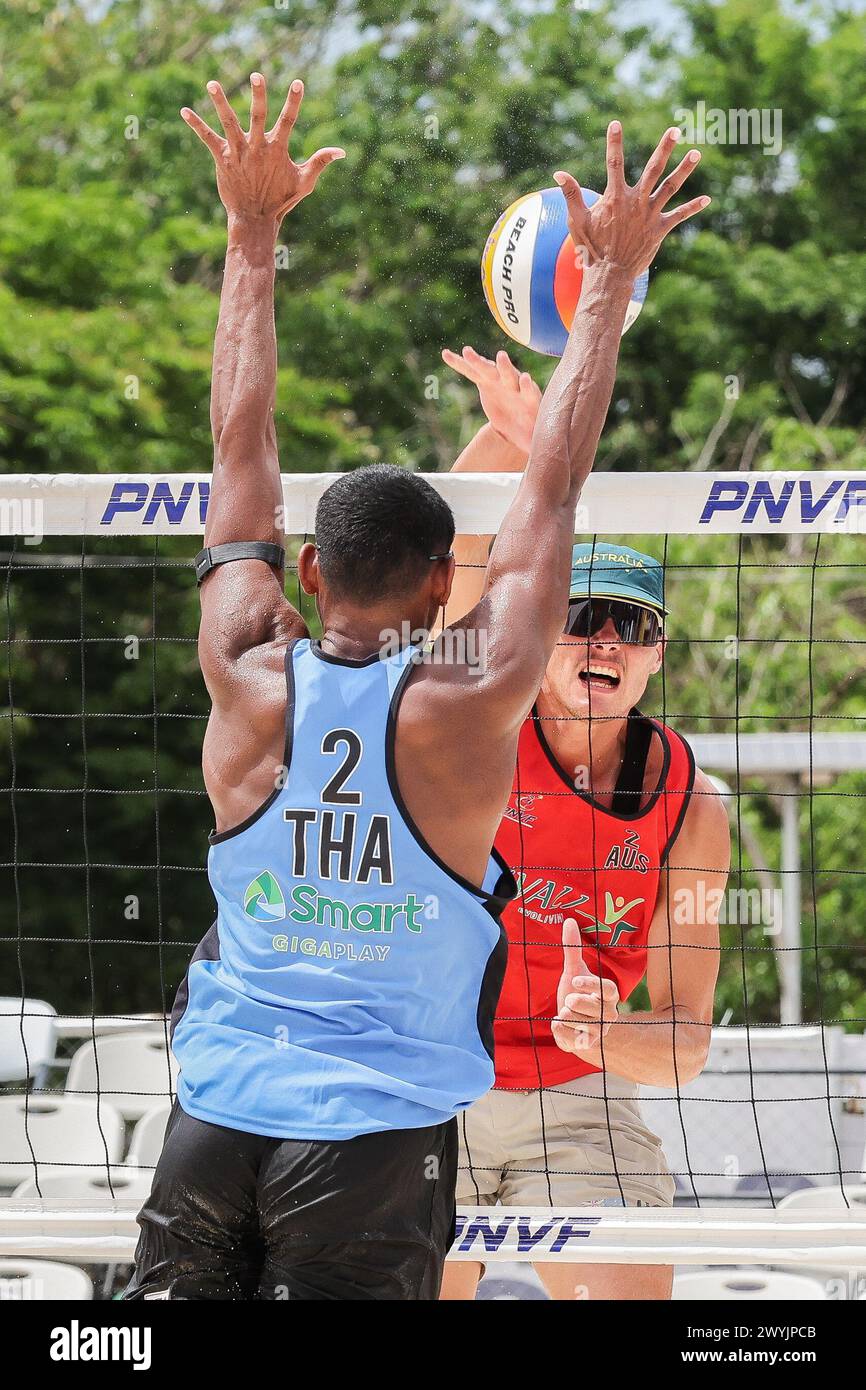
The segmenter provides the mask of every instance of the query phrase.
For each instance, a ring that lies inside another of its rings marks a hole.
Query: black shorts
[[[457,1159],[456,1120],[428,1128],[385,1131],[336,1142],[265,1138],[203,1122],[188,1116],[175,1101],[149,1199],[138,1217],[140,1229],[133,1276],[124,1299],[238,1300],[435,1300],[438,1296],[445,1256],[454,1238]]]

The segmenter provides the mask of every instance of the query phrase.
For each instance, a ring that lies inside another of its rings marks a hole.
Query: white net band
[[[586,483],[575,516],[575,532],[602,534],[860,534],[866,531],[866,473],[847,470],[813,473],[789,472],[714,473],[613,473],[592,475]],[[27,537],[86,535],[200,535],[203,531],[211,478],[207,473],[184,474],[58,475],[23,474],[0,477],[0,534]],[[445,474],[422,475],[445,497],[454,512],[458,533],[489,534],[498,529],[519,486],[520,474]],[[312,533],[318,498],[338,474],[283,474],[284,530],[289,536]]]
[[[486,1263],[493,1261],[554,1261],[579,1264],[797,1265],[825,1269],[866,1269],[866,1218],[862,1211],[818,1210],[799,1212],[743,1210],[733,1211],[579,1207],[563,1208],[532,1207],[463,1207],[459,1209],[456,1238],[448,1259]],[[136,1217],[140,1202],[122,1201],[86,1207],[69,1202],[38,1203],[9,1201],[0,1202],[0,1256],[72,1259],[93,1262],[131,1262],[137,1236]]]

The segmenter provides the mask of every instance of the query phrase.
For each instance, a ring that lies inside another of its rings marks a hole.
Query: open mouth
[[[620,674],[616,668],[605,664],[597,663],[589,663],[584,669],[579,672],[579,677],[583,684],[590,690],[611,691],[617,689],[621,679]]]

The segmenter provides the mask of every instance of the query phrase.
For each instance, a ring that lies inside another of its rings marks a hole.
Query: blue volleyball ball
[[[576,262],[575,246],[568,231],[567,206],[563,191],[556,186],[520,197],[499,217],[487,240],[482,259],[482,282],[487,305],[504,333],[522,345],[549,356],[562,356],[580,294],[584,270]],[[639,315],[647,292],[648,271],[636,278],[623,329],[627,330]],[[596,192],[582,188],[584,203],[589,207],[600,197]]]

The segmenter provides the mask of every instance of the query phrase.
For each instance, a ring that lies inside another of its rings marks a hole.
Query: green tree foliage
[[[284,226],[277,313],[280,354],[277,425],[284,470],[327,472],[385,459],[428,470],[447,468],[478,422],[475,398],[440,365],[442,345],[502,346],[479,291],[478,260],[488,229],[506,204],[568,166],[590,187],[603,186],[603,130],[614,113],[623,119],[633,175],[664,128],[703,108],[780,113],[781,151],[760,142],[705,144],[693,191],[713,194],[711,212],[664,246],[641,320],[625,340],[620,375],[597,466],[614,471],[865,468],[866,171],[861,156],[866,113],[866,19],[824,0],[807,7],[773,0],[682,0],[675,43],[663,44],[604,4],[375,0],[6,0],[0,23],[0,463],[10,472],[196,471],[209,467],[208,370],[225,238],[208,161],[176,114],[183,103],[207,113],[204,83],[217,73],[243,113],[250,69],[266,71],[273,93],[300,74],[308,86],[296,146],[341,143],[350,153]],[[19,547],[6,572],[8,691],[2,724],[3,793],[0,898],[3,991],[44,994],[62,1007],[118,1012],[157,1007],[170,993],[211,912],[201,849],[210,819],[197,765],[206,706],[195,657],[196,600],[184,565],[192,546],[163,541],[157,569],[116,567],[126,557],[151,558],[154,547],[117,541]],[[666,546],[674,611],[666,679],[646,701],[686,730],[748,730],[861,728],[866,624],[857,538],[770,538],[712,544],[672,536]],[[822,955],[804,969],[807,1015],[863,1019],[866,1012],[861,921],[866,900],[857,848],[864,780],[849,773],[803,799],[804,940],[811,941],[816,912]],[[760,925],[729,926],[719,1005],[739,1021],[776,1019],[779,991],[771,938]],[[777,871],[779,786],[743,779],[735,862],[748,886],[758,860]],[[518,361],[545,382],[551,363],[517,351]],[[748,1002],[744,1000],[739,951],[747,950]]]

